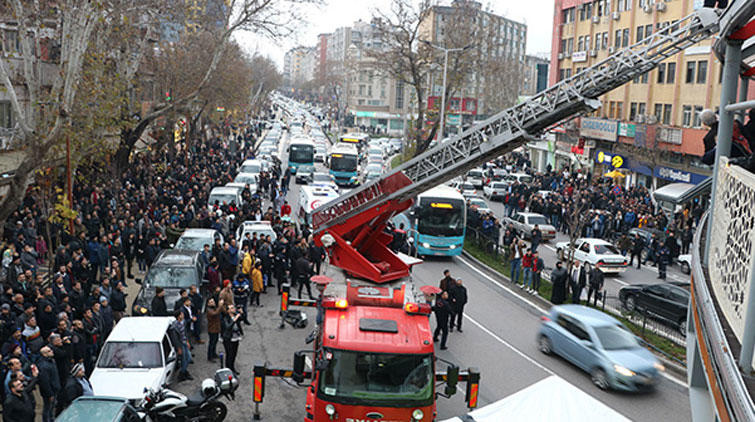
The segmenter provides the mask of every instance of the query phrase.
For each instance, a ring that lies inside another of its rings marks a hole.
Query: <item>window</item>
[[[168,335],[164,336],[162,341],[162,345],[164,360],[166,363],[172,349],[171,346],[168,336],[166,336]]]
[[[629,28],[625,28],[624,30],[623,28],[622,39],[622,47],[627,47],[629,42]]]
[[[572,318],[564,315],[559,315],[557,318],[557,323],[567,331],[573,335],[580,340],[590,340],[589,334],[586,331],[579,323]]]
[[[575,8],[573,7],[568,9],[564,9],[562,12],[562,16],[563,22],[564,24],[573,22],[574,21],[575,13]]]
[[[645,38],[649,37],[653,33],[652,28],[652,24],[649,24],[645,26],[644,33]]]
[[[665,82],[666,76],[666,64],[661,62],[658,66],[657,81],[657,83],[662,84]]]
[[[703,110],[703,106],[694,106],[693,121],[693,125],[696,129],[697,128],[701,127],[702,123],[701,122],[700,115]]]
[[[6,29],[4,32],[4,51],[8,53],[18,53],[21,49],[20,44],[20,40],[18,35],[18,31],[13,29]]]
[[[638,42],[644,38],[643,36],[644,32],[643,31],[644,27],[641,25],[636,28],[636,42]]]
[[[365,85],[359,85],[359,95],[362,96],[364,95],[365,87]]]
[[[675,83],[676,63],[668,63],[667,66],[666,77],[667,75],[666,82],[668,84],[673,84]]]
[[[591,45],[591,37],[588,35],[585,36],[585,40],[584,47],[585,45],[585,50],[589,50]]]
[[[609,40],[609,35],[607,31],[603,33],[602,48],[602,49],[606,49],[608,48]]]
[[[708,64],[707,60],[697,61],[697,75],[696,82],[699,84],[705,84],[707,80],[707,76]]]
[[[662,118],[662,104],[655,104],[654,107],[654,115],[656,118],[658,122],[660,122]]]
[[[631,101],[630,106],[629,119],[630,121],[634,121],[636,120],[637,112],[637,103]]]
[[[646,113],[646,104],[644,103],[638,103],[638,115],[644,116]]]
[[[622,31],[620,30],[616,30],[615,32],[614,47],[618,48],[621,44],[621,39]]]
[[[584,49],[584,38],[583,36],[579,36],[578,38],[578,42],[577,51],[583,51]]]
[[[12,128],[13,126],[12,116],[13,116],[12,112],[11,103],[8,101],[0,101],[0,128]]]
[[[567,41],[567,51],[569,54],[573,53],[574,41],[574,39],[573,38],[569,38]]]
[[[565,53],[566,51],[566,39],[561,39],[560,43],[560,47],[559,52],[561,53]]]
[[[695,73],[695,69],[696,63],[693,61],[689,61],[691,62],[687,62],[685,82],[689,84],[694,83]]]
[[[692,107],[689,105],[683,105],[683,109],[682,124],[683,127],[690,127],[691,125]]]
[[[617,110],[616,118],[618,119],[622,119],[623,117],[623,102],[617,102],[616,112]]]
[[[672,104],[664,104],[663,107],[663,118],[662,120],[663,124],[668,125],[672,124],[671,123],[672,113]]]
[[[397,82],[396,88],[396,92],[395,107],[400,110],[404,108],[404,87],[403,82]]]

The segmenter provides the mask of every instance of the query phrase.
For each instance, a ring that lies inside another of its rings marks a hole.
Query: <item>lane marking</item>
[[[617,278],[612,278],[611,280],[616,282],[624,286],[629,286],[629,283],[628,283]]]
[[[542,246],[550,250],[555,253],[557,252],[556,248],[552,246],[546,244],[546,245],[541,244],[541,246]]]

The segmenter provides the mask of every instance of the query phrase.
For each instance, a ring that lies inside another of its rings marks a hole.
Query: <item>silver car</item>
[[[548,240],[556,237],[556,230],[547,220],[543,215],[535,213],[521,212],[522,213],[517,213],[512,217],[508,217],[504,218],[504,224],[512,224],[515,230],[528,239],[531,237],[531,233],[536,224],[541,232],[543,240]]]

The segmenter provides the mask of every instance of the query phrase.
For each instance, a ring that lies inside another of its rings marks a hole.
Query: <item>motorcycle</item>
[[[230,400],[235,400],[235,392],[238,387],[239,383],[232,371],[225,367],[216,371],[214,379],[208,378],[202,381],[201,388],[198,392],[190,397],[175,391],[165,388],[156,391],[151,389],[145,391],[145,396],[138,405],[138,412],[146,415],[145,420],[155,422],[219,422],[224,420],[227,414],[227,406],[218,399],[223,396]]]

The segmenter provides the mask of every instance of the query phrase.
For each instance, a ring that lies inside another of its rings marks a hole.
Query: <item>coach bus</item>
[[[363,148],[367,145],[369,141],[369,137],[367,134],[359,133],[348,133],[339,137],[339,142],[355,145],[360,153]]]
[[[359,173],[358,168],[359,156],[356,145],[340,142],[332,147],[329,157],[329,163],[330,173],[333,177],[337,185],[342,186],[353,186],[359,183]]]
[[[288,161],[288,165],[292,174],[295,174],[298,167],[304,165],[314,166],[314,143],[310,138],[304,137],[296,137],[290,141],[288,152],[289,152]]]

